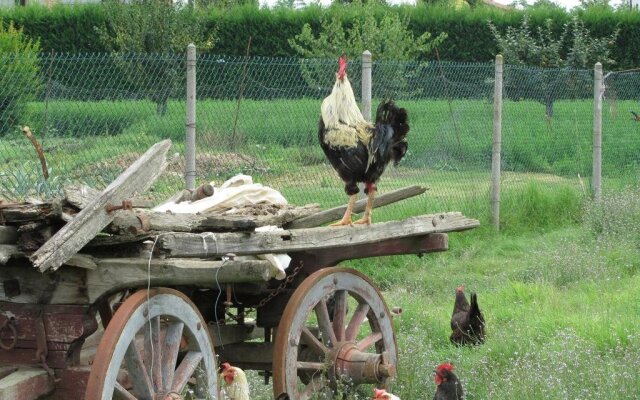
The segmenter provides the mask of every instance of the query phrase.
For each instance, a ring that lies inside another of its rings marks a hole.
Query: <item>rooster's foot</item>
[[[342,219],[342,220],[335,223],[328,225],[333,227],[350,225],[353,223],[351,219],[351,218],[347,219]]]
[[[370,217],[363,217],[363,218],[357,221],[353,222],[354,225],[370,225],[372,222]]]

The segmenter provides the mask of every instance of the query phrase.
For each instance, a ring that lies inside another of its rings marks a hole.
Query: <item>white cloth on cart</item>
[[[210,182],[214,189],[214,195],[195,201],[185,201],[178,203],[170,201],[153,208],[153,211],[160,212],[185,213],[207,213],[216,214],[251,205],[261,204],[276,205],[288,205],[287,201],[281,193],[274,189],[254,182],[251,176],[239,174],[226,181],[219,187],[215,187],[214,182]],[[287,254],[263,254],[255,256],[255,258],[269,261],[272,265],[271,276],[280,280],[286,278],[285,270],[289,266],[291,259]],[[274,226],[265,226],[254,229],[257,232],[275,231],[284,229]]]

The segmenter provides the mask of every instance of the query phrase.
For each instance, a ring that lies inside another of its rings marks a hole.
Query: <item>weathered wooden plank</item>
[[[42,220],[61,216],[61,208],[59,204],[55,203],[40,203],[36,204],[26,203],[8,203],[6,204],[0,204],[0,221],[7,223],[19,223]]]
[[[53,391],[55,387],[53,379],[47,373],[43,368],[23,367],[0,380],[0,399],[5,400],[15,400],[36,399]]]
[[[201,234],[185,233],[167,233],[159,238],[159,247],[170,257],[218,257],[227,253],[234,253],[239,255],[252,254],[285,253],[312,249],[316,250],[351,245],[374,243],[387,239],[416,236],[431,233],[442,233],[465,230],[479,226],[479,221],[463,216],[459,211],[446,213],[414,217],[399,221],[393,221],[363,226],[324,227],[268,232],[240,233],[205,233]]]
[[[87,292],[89,301],[93,302],[105,293],[119,289],[146,286],[149,278],[152,286],[173,285],[186,285],[204,287],[214,287],[218,284],[229,283],[264,282],[276,275],[268,261],[260,260],[209,261],[189,259],[152,259],[149,270],[148,260],[141,258],[104,258],[97,260],[98,268],[94,271],[87,271]]]
[[[135,234],[150,231],[198,232],[213,231],[251,231],[257,227],[269,225],[281,226],[289,222],[316,212],[320,209],[316,204],[302,207],[292,208],[286,208],[277,213],[272,215],[250,216],[230,214],[201,214],[167,213],[139,210],[118,212],[109,228],[110,232],[121,234]]]
[[[101,192],[98,190],[86,185],[68,185],[63,188],[66,202],[79,209],[85,208],[91,201],[100,196]],[[153,206],[153,202],[145,199],[138,199],[134,198],[132,201],[132,208],[149,208]]]
[[[94,270],[98,267],[95,261],[95,258],[90,255],[86,254],[78,254],[80,253],[74,255],[68,260],[63,265],[92,270]]]
[[[18,237],[16,228],[12,226],[0,226],[0,244],[15,244],[17,240]]]
[[[14,245],[6,244],[0,244],[0,266],[4,265],[12,258],[21,257],[26,256],[19,250],[18,246]]]
[[[34,269],[28,260],[12,260],[0,268],[0,300],[8,300],[13,303],[32,304],[44,303],[49,304],[88,304],[88,299],[86,293],[85,270],[71,267],[64,267],[51,274],[43,274]],[[6,286],[7,282],[11,282],[11,286]],[[8,294],[5,290],[9,290]]]
[[[320,226],[326,223],[340,219],[343,215],[346,209],[346,205],[344,205],[319,212],[315,214],[295,220],[284,225],[287,229],[310,228]],[[428,189],[420,186],[409,186],[375,197],[373,208],[380,207],[424,193]],[[364,211],[367,199],[360,199],[354,206],[353,213],[358,213]]]
[[[253,323],[249,323],[242,325],[238,324],[224,325],[219,326],[213,323],[209,325],[209,333],[214,347],[223,346],[234,343],[239,343],[255,339],[264,338],[264,328],[258,327]]]
[[[33,263],[40,271],[55,270],[78,251],[113,220],[114,215],[106,212],[105,207],[108,203],[116,205],[127,199],[145,191],[155,180],[166,166],[166,155],[171,145],[171,140],[165,140],[154,145],[128,168],[102,192],[101,196],[89,202],[83,210],[77,214],[75,218],[61,229],[48,241],[35,252],[30,258]]]

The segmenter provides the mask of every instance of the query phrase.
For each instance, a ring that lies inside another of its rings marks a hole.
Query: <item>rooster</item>
[[[632,116],[633,115],[632,119],[638,122],[640,122],[640,115],[633,111],[631,111]]]
[[[359,189],[357,183],[364,182],[367,199],[364,215],[356,224],[370,224],[377,182],[390,162],[398,163],[406,153],[408,146],[405,137],[409,130],[407,111],[403,108],[398,108],[391,100],[382,102],[377,109],[375,124],[370,123],[365,120],[357,105],[354,94],[346,73],[347,61],[345,54],[339,60],[339,67],[331,94],[323,100],[321,107],[321,115],[318,134],[321,147],[332,165],[345,184],[345,191],[350,198],[342,220],[332,225],[336,226],[352,224],[351,216]]]
[[[229,363],[222,363],[221,368],[220,381],[222,381],[223,385],[220,391],[220,399],[239,400],[249,400],[249,388],[246,376],[243,370],[239,368],[231,366]]]
[[[400,398],[390,393],[383,389],[380,389],[374,388],[374,396],[371,400],[400,400]]]
[[[476,293],[471,293],[471,306],[468,302],[464,293],[464,285],[457,288],[453,312],[451,320],[451,326],[452,332],[450,336],[451,342],[459,345],[472,344],[476,345],[484,342],[485,338],[485,324],[484,317],[478,305]]]
[[[464,396],[462,384],[454,373],[454,366],[449,363],[442,363],[436,368],[435,375],[435,380],[437,387],[433,400],[463,400]]]

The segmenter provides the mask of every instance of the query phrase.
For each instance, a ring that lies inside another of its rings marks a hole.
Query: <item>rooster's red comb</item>
[[[453,371],[455,368],[453,364],[446,362],[448,363],[442,363],[438,366],[436,370],[438,372],[445,371],[453,372]]]
[[[226,363],[222,363],[221,368],[223,371],[228,369],[232,367],[231,366],[229,363],[225,362]]]
[[[457,288],[457,292],[461,293],[462,292],[464,291],[464,286],[463,284],[461,285]]]

